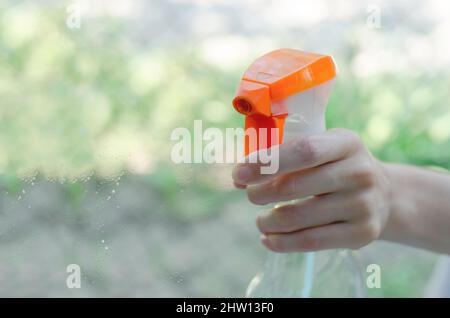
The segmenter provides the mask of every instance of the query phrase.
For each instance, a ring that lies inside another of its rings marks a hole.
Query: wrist
[[[380,235],[380,239],[390,241],[408,244],[410,235],[413,230],[412,226],[414,218],[416,205],[414,201],[415,197],[414,195],[410,195],[412,186],[414,188],[414,181],[409,179],[410,177],[406,170],[405,172],[406,167],[397,164],[381,163],[383,173],[385,174],[386,181],[386,196],[388,212],[388,218],[385,227]]]
[[[380,236],[381,239],[450,254],[450,238],[448,234],[450,226],[449,210],[450,204],[450,174],[404,165],[382,163],[382,170],[385,175],[386,183],[386,201],[389,208],[386,224]]]

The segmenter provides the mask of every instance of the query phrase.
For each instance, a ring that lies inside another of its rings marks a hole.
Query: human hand
[[[356,133],[345,129],[331,129],[324,133],[294,139],[279,146],[279,169],[275,174],[267,175],[260,173],[261,163],[246,163],[238,164],[233,171],[233,178],[237,188],[245,188],[249,199],[253,204],[263,205],[297,199],[301,200],[284,204],[262,212],[257,218],[257,225],[262,234],[261,241],[269,249],[276,252],[291,252],[343,248],[357,249],[378,238],[385,227],[390,213],[390,183],[382,164],[372,156]]]

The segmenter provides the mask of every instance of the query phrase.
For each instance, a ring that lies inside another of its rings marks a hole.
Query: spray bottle
[[[247,133],[245,140],[245,154],[247,155],[262,148],[280,144],[298,136],[325,132],[325,110],[336,76],[336,66],[331,56],[323,55],[290,49],[278,49],[260,57],[245,71],[233,102],[234,109],[245,115],[245,129],[255,129],[257,142],[250,142]],[[360,271],[354,259],[347,250],[332,250],[313,253],[293,253],[287,254],[269,253],[264,269],[252,279],[247,289],[246,297],[355,297],[362,296],[362,280]],[[279,132],[276,138],[269,140],[267,130],[275,129]],[[259,142],[259,138],[267,138],[265,143]]]

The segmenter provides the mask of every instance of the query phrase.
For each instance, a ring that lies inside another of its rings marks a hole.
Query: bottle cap
[[[289,115],[286,107],[277,107],[286,111],[279,113],[274,113],[273,108],[274,103],[281,104],[288,97],[317,86],[336,77],[336,67],[332,57],[327,55],[323,55],[291,49],[279,49],[266,54],[255,60],[245,72],[232,103],[235,109],[246,116],[245,123],[245,129],[256,128],[256,141],[249,140],[250,133],[245,135],[245,155],[262,148],[269,148],[273,145],[281,143],[283,135],[284,119]],[[258,138],[262,137],[259,128],[266,128],[265,137],[266,141],[261,143]],[[278,128],[277,138],[270,138],[271,128]]]

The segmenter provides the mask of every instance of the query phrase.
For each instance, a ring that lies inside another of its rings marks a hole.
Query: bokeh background
[[[247,283],[263,264],[266,251],[260,246],[254,222],[258,209],[246,201],[245,193],[233,189],[230,177],[231,165],[173,164],[170,159],[171,133],[176,126],[192,129],[194,119],[202,119],[204,127],[243,127],[243,118],[232,109],[230,102],[243,70],[259,55],[280,47],[290,47],[334,55],[339,68],[339,78],[328,107],[327,122],[329,127],[345,127],[357,131],[374,154],[382,160],[408,163],[442,169],[450,169],[450,2],[435,0],[370,1],[228,0],[130,0],[40,1],[1,0],[0,5],[0,296],[100,296],[177,297],[184,296],[243,296]],[[357,252],[361,268],[375,262],[382,267],[382,289],[366,290],[368,297],[408,297],[425,295],[438,254],[383,242],[375,242]],[[82,272],[82,289],[66,288],[66,266],[72,263],[80,264]],[[81,25],[75,28],[68,20],[74,7],[80,10]]]

